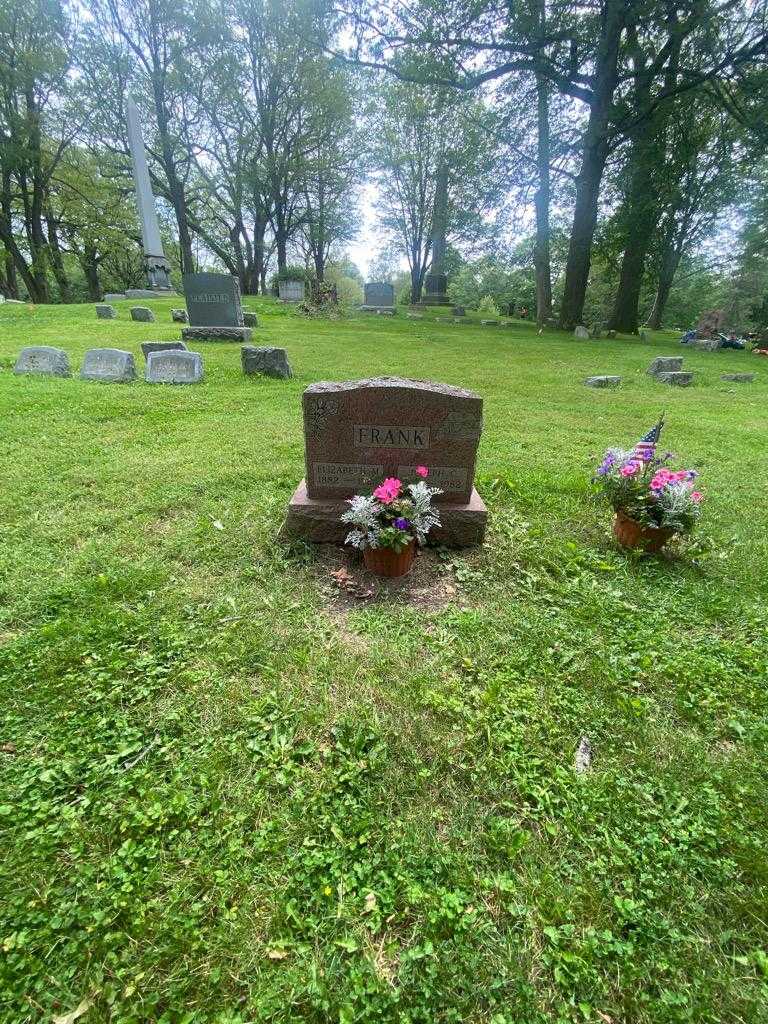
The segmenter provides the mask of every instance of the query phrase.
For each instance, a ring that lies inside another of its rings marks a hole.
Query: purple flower
[[[407,530],[410,525],[409,519],[401,517],[394,520],[394,526],[401,530]]]

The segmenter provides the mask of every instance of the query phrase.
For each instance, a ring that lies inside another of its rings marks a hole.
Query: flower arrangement
[[[432,499],[443,491],[424,483],[429,471],[426,466],[418,466],[415,473],[422,478],[419,482],[405,486],[398,478],[386,478],[369,496],[357,495],[348,501],[350,507],[341,517],[342,521],[354,527],[347,535],[345,542],[360,550],[383,548],[389,548],[398,553],[415,541],[418,545],[423,545],[430,530],[440,524],[439,514],[432,504]]]
[[[689,533],[699,519],[703,495],[697,488],[698,471],[690,469],[673,469],[670,465],[674,453],[668,452],[661,456],[657,455],[656,449],[663,424],[663,418],[630,452],[614,447],[607,451],[593,479],[614,510],[646,530],[683,534]]]

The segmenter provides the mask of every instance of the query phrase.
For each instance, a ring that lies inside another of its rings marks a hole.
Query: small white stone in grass
[[[214,528],[220,531],[224,531],[224,526],[222,522],[219,520],[214,520],[212,524]]]
[[[590,770],[592,765],[592,749],[590,741],[588,737],[582,736],[575,754],[574,763],[575,770],[577,774],[583,774]]]

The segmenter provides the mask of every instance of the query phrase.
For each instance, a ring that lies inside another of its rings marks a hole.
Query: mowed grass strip
[[[768,929],[766,925],[766,591],[768,371],[746,352],[688,353],[671,336],[582,342],[520,322],[503,329],[374,316],[310,321],[267,299],[246,300],[261,316],[253,343],[285,346],[296,376],[288,382],[244,378],[237,344],[202,344],[206,378],[200,386],[101,385],[76,378],[86,349],[105,345],[132,350],[143,372],[140,342],[181,336],[169,313],[179,300],[151,302],[157,324],[132,323],[121,301],[117,321],[97,321],[93,307],[0,307],[0,615],[2,899],[0,1020],[16,1023],[50,1020],[90,1001],[83,1022],[470,1022],[474,1024],[756,1022],[768,1019]],[[307,383],[396,373],[476,388],[486,400],[477,484],[491,512],[488,542],[477,552],[448,552],[436,564],[436,582],[454,598],[433,608],[376,601],[342,613],[327,599],[328,564],[312,549],[275,543],[284,508],[304,469],[300,395]],[[611,545],[608,512],[593,502],[587,478],[607,444],[632,444],[664,410],[667,445],[702,473],[706,515],[699,538],[665,560],[633,559]],[[56,344],[69,352],[75,376],[68,381],[13,376],[15,356],[27,344]],[[653,356],[681,352],[697,377],[690,389],[669,389],[644,373]],[[595,749],[592,772],[576,777],[572,757],[582,734]],[[622,375],[621,389],[595,392],[581,381],[597,372]],[[753,385],[726,384],[721,372],[757,371]]]

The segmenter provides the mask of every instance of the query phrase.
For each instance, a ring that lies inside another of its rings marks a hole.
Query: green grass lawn
[[[767,704],[768,361],[741,352],[690,353],[666,337],[581,342],[519,322],[507,329],[376,317],[314,322],[263,299],[245,303],[263,315],[254,343],[286,346],[296,377],[289,382],[244,378],[237,344],[204,345],[205,381],[199,386],[102,385],[77,379],[83,352],[96,345],[129,348],[143,373],[140,341],[180,337],[168,311],[180,300],[154,303],[158,324],[131,323],[124,302],[117,321],[97,321],[92,307],[0,307],[0,638],[1,734],[0,1020],[14,1024],[50,1020],[85,1003],[84,1024],[294,1022],[453,1024],[756,1022],[768,1020]],[[398,373],[475,388],[486,400],[477,485],[490,510],[490,529],[483,549],[421,559],[440,601],[335,599],[328,552],[276,544],[284,509],[304,469],[300,395],[309,382]],[[635,559],[614,549],[608,512],[592,499],[587,479],[606,445],[631,445],[666,409],[665,443],[701,471],[707,511],[697,543],[661,559]],[[14,377],[14,357],[27,344],[61,345],[73,361],[72,380]],[[653,356],[682,352],[697,376],[691,389],[671,389],[644,374]],[[573,754],[582,734],[593,742],[594,769],[576,777]],[[599,372],[624,376],[617,391],[588,390],[581,380]],[[753,385],[724,384],[721,372],[757,370]]]

